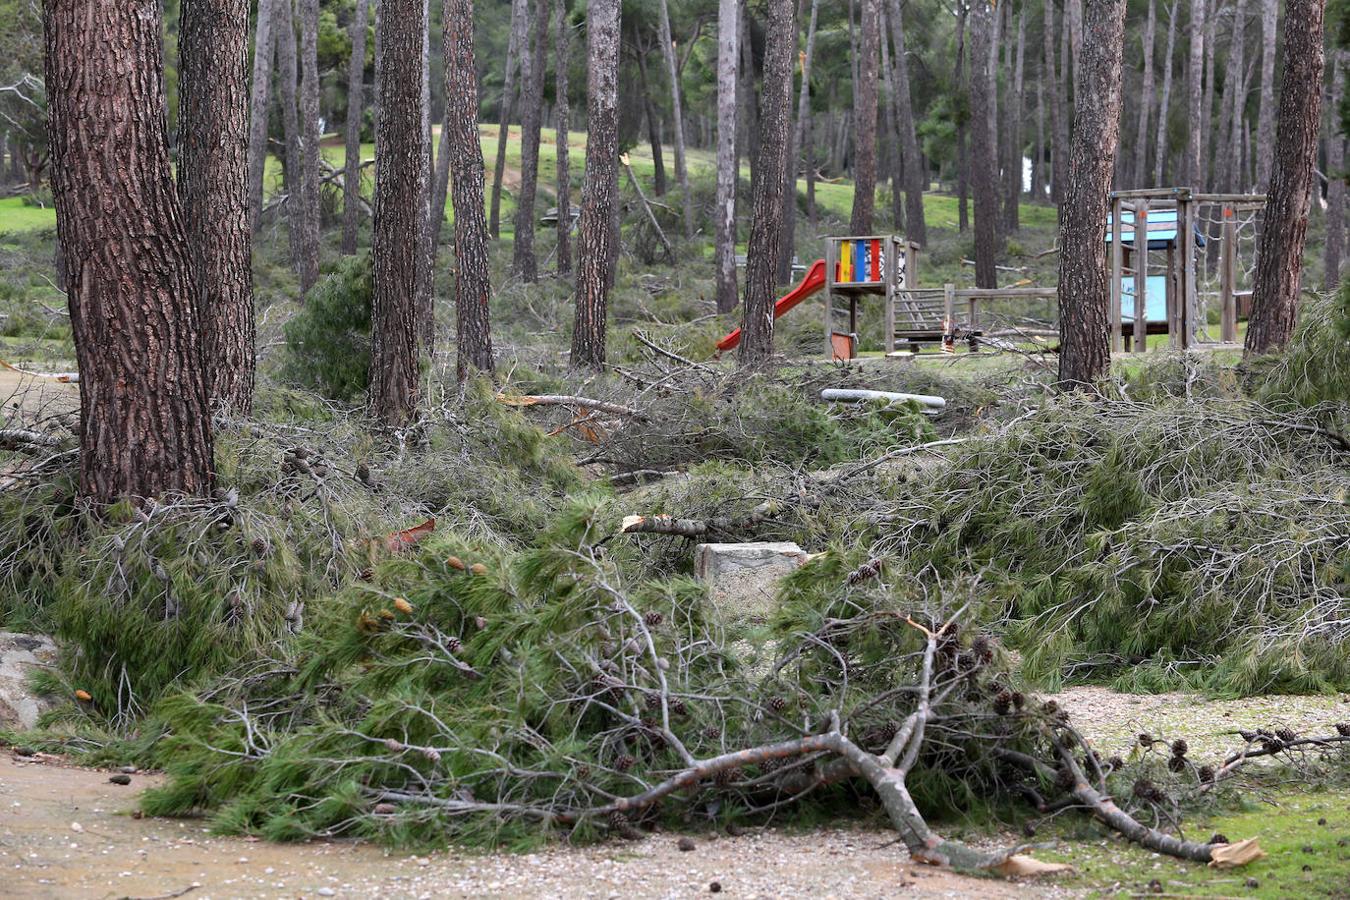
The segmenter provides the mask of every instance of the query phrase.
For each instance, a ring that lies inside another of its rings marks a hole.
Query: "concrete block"
[[[35,668],[55,666],[58,650],[50,638],[42,635],[0,632],[0,727],[23,730],[36,727],[39,716],[52,705],[49,701],[33,693],[27,681]]]
[[[779,581],[807,561],[808,555],[794,542],[748,542],[744,543],[708,543],[696,545],[695,566],[698,577],[709,582],[712,604],[729,622],[768,617],[772,612]]]

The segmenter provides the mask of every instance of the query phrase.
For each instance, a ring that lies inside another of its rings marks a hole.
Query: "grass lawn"
[[[30,231],[55,227],[56,218],[54,209],[50,207],[43,208],[25,205],[23,197],[0,198],[0,233]]]

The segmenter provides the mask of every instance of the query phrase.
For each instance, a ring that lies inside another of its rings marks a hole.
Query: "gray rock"
[[[778,582],[806,562],[808,555],[794,542],[748,542],[744,543],[710,543],[697,545],[695,552],[695,565],[697,576],[708,582],[711,601],[716,609],[730,622],[768,616],[773,611]]]
[[[42,635],[0,632],[0,727],[23,730],[36,727],[39,716],[52,706],[51,700],[35,695],[30,686],[29,679],[35,668],[55,666],[58,650],[50,638]]]

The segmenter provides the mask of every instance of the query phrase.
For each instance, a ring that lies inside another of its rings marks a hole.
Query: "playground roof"
[[[1146,221],[1146,227],[1148,238],[1148,250],[1175,248],[1177,242],[1177,209],[1149,210]],[[1134,242],[1135,215],[1133,211],[1122,211],[1121,230],[1122,243],[1132,247]],[[1105,242],[1110,243],[1112,236],[1112,217],[1108,214]],[[1195,236],[1197,246],[1204,246],[1204,238],[1197,227]]]

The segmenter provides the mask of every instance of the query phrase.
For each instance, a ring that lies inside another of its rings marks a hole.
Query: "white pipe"
[[[821,391],[822,400],[853,402],[873,400],[885,400],[894,402],[913,401],[922,406],[932,409],[945,409],[946,399],[937,396],[862,389],[827,389]]]

